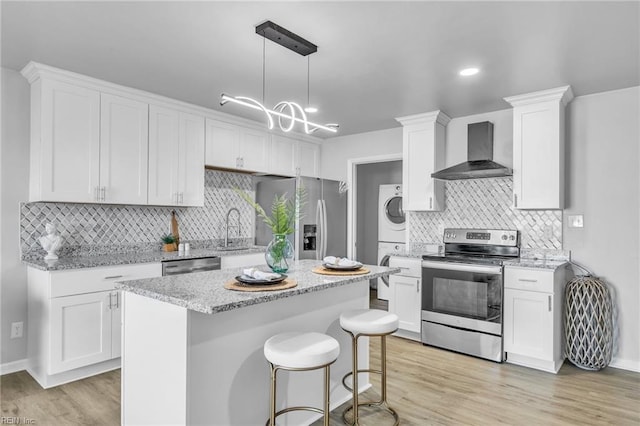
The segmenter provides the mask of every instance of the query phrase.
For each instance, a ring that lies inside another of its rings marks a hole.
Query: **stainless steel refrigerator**
[[[274,196],[285,194],[290,197],[296,194],[297,185],[302,185],[306,193],[306,202],[301,211],[301,216],[296,225],[296,232],[288,237],[294,246],[297,259],[321,259],[327,255],[342,257],[346,257],[347,251],[347,194],[340,182],[331,180],[305,177],[259,181],[256,186],[256,200],[269,214]],[[267,245],[273,237],[271,231],[263,222],[261,218],[256,217],[256,245]]]

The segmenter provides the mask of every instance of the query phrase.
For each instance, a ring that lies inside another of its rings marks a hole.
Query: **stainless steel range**
[[[444,234],[444,253],[439,255],[424,255],[422,262],[422,324],[421,329],[422,343],[472,355],[499,362],[504,360],[502,337],[503,287],[503,260],[519,258],[520,250],[519,232],[515,230],[467,229],[456,229],[446,228]]]

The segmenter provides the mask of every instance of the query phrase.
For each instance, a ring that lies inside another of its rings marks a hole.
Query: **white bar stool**
[[[271,370],[270,409],[270,417],[266,424],[270,426],[275,426],[275,420],[277,416],[288,412],[302,410],[320,413],[324,415],[324,425],[329,426],[329,412],[330,366],[335,362],[340,352],[339,344],[337,340],[325,334],[314,332],[288,332],[275,335],[268,339],[264,345],[264,355],[270,364]],[[301,371],[314,370],[324,368],[324,409],[306,406],[298,406],[286,408],[276,412],[276,375],[278,370]]]
[[[358,426],[358,406],[379,406],[388,411],[395,419],[394,426],[399,424],[399,417],[395,410],[388,405],[386,391],[386,336],[396,331],[399,325],[399,319],[397,315],[380,310],[372,309],[361,309],[343,312],[340,317],[340,326],[347,332],[351,334],[352,340],[352,372],[346,374],[342,380],[344,387],[353,392],[353,404],[344,411],[343,418],[345,423]],[[381,370],[366,369],[358,370],[358,340],[359,336],[381,336]],[[358,402],[358,373],[364,372],[381,374],[381,400]],[[346,415],[349,411],[353,411],[353,423],[348,423]],[[349,376],[353,376],[351,388],[346,384],[346,380]]]

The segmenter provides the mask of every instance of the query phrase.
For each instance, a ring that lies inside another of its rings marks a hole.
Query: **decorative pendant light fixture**
[[[303,124],[305,133],[309,134],[319,130],[323,130],[335,133],[340,125],[330,124],[321,125],[308,121],[306,111],[297,103],[290,101],[280,101],[273,109],[269,109],[264,106],[265,74],[265,49],[263,40],[263,96],[262,103],[252,98],[241,96],[233,96],[223,93],[219,104],[224,105],[230,102],[250,108],[261,111],[266,115],[269,130],[274,128],[274,117],[276,117],[280,129],[285,132],[291,131],[296,123]],[[256,33],[264,37],[303,56],[307,56],[317,51],[317,46],[310,42],[270,21],[266,21],[256,27]],[[307,107],[309,107],[309,57],[307,60]]]

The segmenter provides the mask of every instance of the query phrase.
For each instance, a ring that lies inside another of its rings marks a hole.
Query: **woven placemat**
[[[343,276],[358,275],[362,275],[366,274],[370,272],[370,270],[364,267],[357,270],[349,271],[333,270],[325,268],[321,266],[318,266],[311,271],[318,274],[326,275]]]
[[[224,288],[231,290],[249,292],[268,291],[272,291],[288,289],[297,286],[297,282],[296,280],[288,278],[277,284],[263,285],[249,285],[241,283],[235,280],[235,279],[227,282],[224,284]]]

